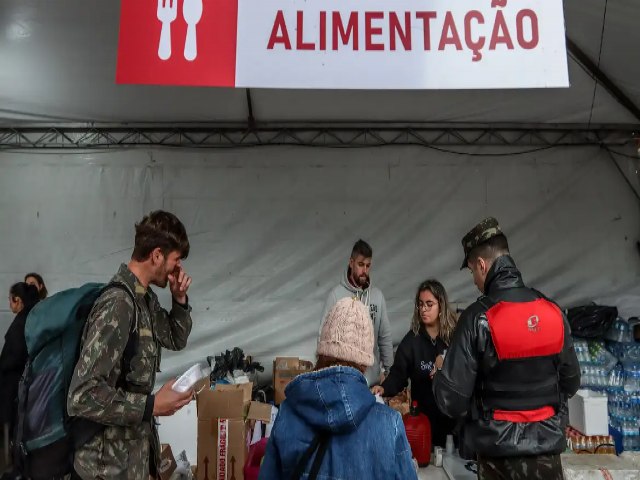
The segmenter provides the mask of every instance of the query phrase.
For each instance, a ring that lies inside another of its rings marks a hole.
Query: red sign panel
[[[235,86],[237,18],[238,0],[122,0],[116,83],[139,84],[200,85]]]

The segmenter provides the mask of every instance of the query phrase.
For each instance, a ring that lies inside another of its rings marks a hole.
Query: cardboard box
[[[215,390],[202,390],[197,397],[198,435],[197,443],[198,471],[197,480],[243,480],[243,469],[248,450],[247,435],[251,419],[269,422],[271,410],[270,405],[251,401],[252,383],[236,385],[217,385]]]
[[[569,421],[570,425],[583,434],[588,436],[597,435],[609,435],[608,418],[608,399],[607,395],[598,393],[590,390],[580,389],[569,401]]]
[[[160,464],[158,468],[158,472],[161,480],[169,480],[176,469],[177,465],[173,454],[170,445],[166,444],[161,444]]]
[[[273,373],[273,383],[275,395],[275,404],[278,405],[286,398],[285,393],[286,386],[296,377],[301,374],[313,370],[314,366],[312,362],[301,360],[297,357],[278,357],[274,360]]]

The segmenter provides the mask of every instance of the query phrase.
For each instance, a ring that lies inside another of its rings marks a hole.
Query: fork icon
[[[177,18],[177,6],[178,0],[158,0],[157,17],[162,24],[161,32],[158,49],[158,55],[160,59],[165,60],[169,59],[171,56],[171,23]]]

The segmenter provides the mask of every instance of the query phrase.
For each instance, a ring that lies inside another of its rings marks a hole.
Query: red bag
[[[266,451],[266,447],[268,442],[268,438],[262,438],[260,441],[250,446],[248,456],[244,466],[244,480],[256,480],[258,479],[261,463]]]

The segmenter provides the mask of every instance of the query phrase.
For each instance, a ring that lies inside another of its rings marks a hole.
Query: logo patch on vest
[[[527,323],[529,331],[534,333],[539,331],[539,326],[540,320],[538,316],[537,315],[533,315],[528,319]]]

